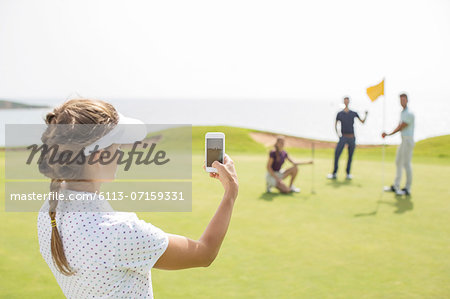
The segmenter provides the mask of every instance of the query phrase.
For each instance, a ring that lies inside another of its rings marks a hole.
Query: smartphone
[[[205,136],[205,150],[206,172],[217,172],[216,168],[212,167],[212,162],[217,161],[223,164],[223,160],[225,151],[225,134],[220,132],[208,132]]]

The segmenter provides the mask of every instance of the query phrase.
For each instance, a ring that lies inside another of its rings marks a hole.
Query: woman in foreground
[[[217,255],[228,228],[234,203],[238,194],[238,181],[233,161],[226,155],[223,164],[216,161],[213,165],[219,172],[209,175],[222,183],[224,190],[223,197],[215,214],[199,239],[193,240],[183,236],[169,234],[150,224],[138,219],[135,213],[115,212],[99,195],[101,182],[114,180],[117,164],[102,165],[98,163],[79,167],[48,163],[48,159],[44,159],[39,168],[42,173],[52,179],[49,191],[62,193],[66,197],[72,195],[92,196],[93,200],[83,202],[62,200],[47,200],[41,208],[38,218],[38,234],[41,253],[54,275],[64,294],[68,298],[153,298],[151,275],[151,268],[171,270],[210,266]],[[125,117],[117,112],[113,106],[105,102],[81,99],[71,100],[56,108],[46,116],[46,124],[82,124],[101,125],[108,129],[100,139],[87,133],[83,135],[83,141],[79,145],[85,148],[91,148],[93,144],[101,145],[97,151],[88,154],[101,156],[102,152],[119,150],[120,144],[130,144],[143,138],[145,134],[137,139],[135,131],[124,134],[112,134],[120,124],[136,124],[142,122]],[[43,144],[57,144],[61,137],[53,127],[49,125],[42,137]],[[75,179],[58,179],[62,177]]]

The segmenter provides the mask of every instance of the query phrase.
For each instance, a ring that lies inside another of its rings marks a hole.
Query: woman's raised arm
[[[223,164],[216,161],[211,165],[218,170],[218,173],[210,173],[211,177],[219,179],[224,188],[224,194],[221,202],[215,214],[206,228],[199,240],[193,240],[183,236],[169,234],[169,244],[166,250],[156,263],[154,267],[159,269],[174,270],[198,267],[207,267],[213,262],[218,253],[223,240],[226,234],[230,221],[234,204],[238,194],[238,180],[233,161],[226,155],[225,155]]]

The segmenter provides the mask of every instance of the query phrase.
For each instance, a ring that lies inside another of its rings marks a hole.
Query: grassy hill
[[[263,153],[266,151],[264,146],[258,143],[251,138],[249,133],[255,130],[234,127],[224,126],[193,126],[192,129],[192,141],[193,153],[199,153],[204,152],[204,141],[206,132],[221,132],[225,133],[226,143],[226,152],[249,153]]]
[[[418,142],[417,143],[414,150],[415,155],[423,156],[428,157],[434,157],[439,158],[446,159],[450,158],[450,135],[440,136],[426,139]]]

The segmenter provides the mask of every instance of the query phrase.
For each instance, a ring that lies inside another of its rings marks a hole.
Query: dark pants
[[[335,149],[335,154],[334,167],[333,174],[336,174],[338,169],[338,164],[340,156],[346,144],[348,144],[348,159],[347,166],[346,170],[347,174],[350,174],[351,165],[352,161],[352,157],[355,149],[355,137],[346,137],[342,136],[339,140]]]

